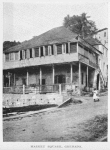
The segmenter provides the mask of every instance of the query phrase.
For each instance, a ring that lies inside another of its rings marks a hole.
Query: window
[[[9,53],[7,54],[5,54],[5,60],[8,61],[9,61]]]
[[[30,58],[32,58],[32,47],[30,50]]]
[[[66,76],[64,75],[56,75],[55,78],[55,84],[60,84],[58,83],[62,84],[60,83],[66,83]]]
[[[54,55],[53,45],[51,45],[51,55]]]
[[[45,79],[42,79],[42,85],[45,85]]]
[[[68,53],[68,43],[66,43],[66,53]]]
[[[14,60],[14,53],[10,53],[10,60]]]
[[[106,37],[106,32],[104,32],[104,37]]]
[[[57,46],[57,54],[62,54],[62,45],[60,44],[58,45]]]
[[[77,48],[76,43],[70,43],[70,53],[73,53],[77,52]]]
[[[48,46],[45,46],[45,55],[48,56]]]
[[[20,60],[24,59],[22,57],[22,51],[20,51]]]
[[[42,79],[42,85],[45,85],[46,81],[45,79]],[[39,86],[40,84],[40,78],[39,80]]]
[[[15,60],[18,60],[18,52],[15,52]]]
[[[35,53],[35,57],[39,57],[39,48],[34,48]]]
[[[43,55],[43,48],[42,46],[40,50],[41,54],[41,58]]]
[[[25,85],[26,85],[26,78],[22,78],[22,84]]]

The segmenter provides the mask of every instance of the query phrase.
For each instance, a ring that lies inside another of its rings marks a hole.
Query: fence
[[[42,85],[28,86],[22,85],[24,86],[18,86],[8,87],[4,87],[3,89],[3,93],[12,94],[26,94],[33,93],[37,94],[38,93],[42,94],[51,93],[59,93],[61,94],[63,92],[70,92],[77,93],[79,88],[77,85],[72,84],[68,84],[62,83],[62,84],[46,85]]]
[[[38,93],[42,94],[49,93],[58,93],[59,91],[60,84],[59,86],[59,84],[55,84],[53,85],[43,85],[29,86],[24,86],[26,85],[20,86],[7,87],[3,87],[3,93],[12,94],[23,94],[36,93],[37,94]]]

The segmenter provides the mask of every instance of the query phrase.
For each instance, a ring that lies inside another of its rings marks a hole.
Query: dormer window
[[[45,46],[45,56],[48,56],[48,46]]]
[[[58,44],[57,47],[57,54],[62,54],[62,44]]]
[[[30,50],[30,58],[32,58],[32,47]]]
[[[70,53],[74,53],[77,52],[77,47],[76,43],[70,43]]]
[[[9,53],[5,54],[5,60],[8,61],[9,61]]]
[[[10,60],[14,60],[14,53],[10,53]]]

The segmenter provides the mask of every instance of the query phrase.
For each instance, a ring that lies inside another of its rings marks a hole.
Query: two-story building
[[[36,89],[36,91],[41,93],[56,92],[59,88],[59,83],[61,86],[61,92],[67,92],[71,90],[75,93],[81,93],[84,89],[85,91],[90,90],[94,87],[96,87],[99,89],[100,84],[99,83],[100,78],[99,73],[97,68],[98,62],[98,57],[101,53],[100,51],[90,44],[68,29],[62,26],[48,31],[42,34],[20,44],[6,50],[3,55],[4,56],[3,71],[3,79],[4,93],[19,93],[21,87],[25,84],[25,91],[27,88],[27,94],[30,89]]]

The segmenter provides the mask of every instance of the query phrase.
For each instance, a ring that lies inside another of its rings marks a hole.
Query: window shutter
[[[48,56],[48,46],[45,46],[45,55]]]
[[[15,60],[19,60],[18,59],[19,52],[16,52],[15,55]]]
[[[29,60],[30,56],[30,51],[31,50],[27,49],[27,57]]]
[[[77,52],[77,47],[76,43],[70,43],[70,53],[74,53]]]
[[[35,56],[35,57],[39,57],[39,48],[34,48]]]
[[[60,44],[61,45],[57,45],[57,54],[62,54],[62,45]]]

